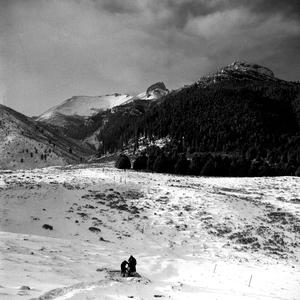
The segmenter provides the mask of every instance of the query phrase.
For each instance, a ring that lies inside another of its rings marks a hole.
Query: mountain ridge
[[[214,156],[243,158],[250,166],[255,160],[270,166],[280,166],[280,170],[286,169],[285,175],[294,174],[300,163],[300,89],[300,82],[291,82],[276,78],[273,72],[268,68],[256,64],[252,64],[242,61],[237,61],[220,69],[216,73],[202,77],[192,84],[170,91],[166,87],[163,82],[157,82],[149,86],[146,91],[133,97],[129,95],[116,93],[104,96],[91,97],[87,96],[74,96],[57,106],[51,108],[45,112],[46,118],[42,119],[43,113],[33,124],[42,128],[61,138],[70,139],[71,143],[77,144],[88,150],[89,154],[97,152],[100,156],[109,153],[113,153],[131,148],[134,154],[138,153],[140,140],[147,141],[167,141],[164,150],[169,156],[171,148],[175,149],[176,155],[181,154],[187,155],[191,160],[195,153],[202,153]],[[112,99],[116,102],[107,101],[104,107],[100,108],[103,103],[95,109],[94,104],[84,107],[84,102],[91,98],[96,102],[100,99]]]
[[[233,63],[214,74],[204,77],[192,84],[171,92],[157,101],[143,107],[135,116],[128,114],[131,108],[115,110],[116,114],[110,114],[105,126],[99,136],[99,140],[103,146],[100,150],[102,154],[128,149],[131,143],[133,152],[138,151],[140,139],[156,140],[168,137],[172,141],[164,146],[164,150],[157,149],[154,155],[162,162],[170,165],[164,168],[165,172],[173,172],[179,154],[188,156],[190,160],[198,152],[206,155],[205,160],[210,161],[210,170],[220,162],[227,166],[220,172],[209,172],[210,175],[249,175],[253,176],[272,175],[294,175],[300,165],[300,84],[276,78],[271,70],[258,65],[245,63]],[[244,171],[224,172],[230,169],[226,164],[243,165]],[[201,171],[197,170],[194,175],[199,175]],[[221,162],[227,157],[226,163]]]
[[[165,95],[169,92],[163,82],[158,82],[148,87],[146,91],[135,96],[132,96],[128,94],[123,94],[117,93],[109,94],[98,96],[73,96],[59,104],[50,108],[36,118],[38,121],[42,121],[50,123],[56,123],[52,120],[58,115],[75,116],[86,117],[90,117],[98,113],[98,112],[107,110],[123,104],[128,103],[136,99],[145,100],[150,100],[157,99]]]

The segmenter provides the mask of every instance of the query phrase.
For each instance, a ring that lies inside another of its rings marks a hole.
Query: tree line
[[[141,136],[153,141],[157,139],[169,136],[172,141],[161,150],[149,148],[143,155],[139,155],[139,161],[144,161],[147,157],[147,169],[156,172],[162,171],[172,173],[225,176],[257,176],[280,175],[295,175],[300,165],[300,147],[299,114],[300,110],[299,85],[285,84],[280,81],[268,82],[234,79],[203,87],[196,84],[184,89],[171,93],[161,101],[143,105],[133,105],[134,111],[140,112],[131,115],[130,110],[115,112],[109,115],[107,124],[99,137],[102,143],[101,153],[112,152],[122,149],[131,142],[138,148],[138,141]]]

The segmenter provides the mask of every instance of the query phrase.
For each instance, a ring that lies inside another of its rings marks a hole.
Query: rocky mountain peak
[[[151,86],[147,88],[146,92],[147,96],[151,95],[151,93],[158,93],[162,94],[161,93],[165,94],[168,93],[168,90],[163,82],[158,82],[151,85]]]
[[[222,69],[221,73],[228,71],[234,71],[252,73],[256,73],[260,75],[265,75],[270,77],[274,77],[274,75],[273,71],[272,71],[266,67],[255,64],[250,63],[243,61],[236,61]]]
[[[205,76],[200,78],[196,83],[200,85],[204,85],[204,86],[226,80],[234,79],[236,80],[243,79],[259,81],[270,81],[274,82],[276,81],[280,81],[280,79],[276,78],[272,70],[266,67],[256,64],[251,63],[244,61],[234,61],[234,62],[224,67],[215,73],[211,75]]]

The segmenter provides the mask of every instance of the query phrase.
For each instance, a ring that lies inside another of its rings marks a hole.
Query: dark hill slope
[[[72,163],[77,163],[84,160],[89,155],[93,153],[90,150],[71,139],[58,134],[51,129],[46,127],[30,118],[5,106],[0,105],[0,169],[34,168],[52,165],[62,165]]]
[[[280,167],[280,174],[294,174],[300,162],[299,99],[299,84],[284,81],[273,77],[273,73],[267,69],[258,68],[237,68],[233,66],[211,76],[203,78],[194,84],[171,93],[148,107],[139,115],[132,117],[122,111],[117,111],[109,116],[105,129],[100,136],[103,147],[102,152],[118,150],[131,139],[137,140],[142,136],[156,139],[168,136],[172,139],[168,149],[178,153],[184,153],[189,155],[195,153],[206,153],[212,156],[234,157],[247,161],[248,164],[254,161],[260,161],[271,166]]]

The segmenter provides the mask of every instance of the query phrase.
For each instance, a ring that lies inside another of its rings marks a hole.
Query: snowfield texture
[[[100,111],[104,111],[121,105],[130,103],[135,100],[156,100],[168,94],[168,91],[163,82],[159,82],[152,85],[148,88],[146,92],[141,93],[136,96],[132,96],[127,94],[121,94],[117,93],[101,96],[74,96],[71,98],[66,100],[61,104],[55,106],[51,108],[37,118],[38,121],[50,122],[53,121],[55,125],[59,119],[59,123],[63,123],[63,116],[75,116],[88,117],[92,116]]]
[[[56,167],[23,171],[3,171],[0,175],[0,250],[1,256],[0,299],[9,299],[165,299],[300,299],[300,281],[299,258],[300,178],[292,177],[264,178],[210,178],[167,175],[118,170],[100,165],[82,165],[74,167]],[[137,258],[137,270],[141,277],[121,278],[118,271],[121,262],[132,254]]]
[[[37,120],[40,121],[45,121],[55,116],[55,114],[60,114],[69,116],[72,115],[77,115],[87,117],[91,116],[102,110],[106,110],[122,104],[133,97],[129,95],[119,94],[116,93],[111,95],[101,96],[94,96],[96,97],[88,96],[75,96],[63,102],[63,103],[51,108],[41,115]]]

